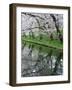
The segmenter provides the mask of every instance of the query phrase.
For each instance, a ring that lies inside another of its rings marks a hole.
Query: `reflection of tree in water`
[[[55,67],[53,71],[54,73],[53,74],[59,73],[57,74],[63,73],[62,72],[62,67],[61,69],[62,66],[61,61],[62,63],[61,57],[62,59],[62,52],[60,52],[55,63]],[[59,72],[59,71],[60,71],[61,72]]]
[[[22,62],[21,67],[22,67],[21,71],[22,71],[21,75],[24,77],[25,76],[26,77],[37,76],[41,76],[56,75],[62,75],[63,71],[62,73],[63,69],[62,56],[62,52],[59,52],[57,49],[57,51],[54,49],[48,47],[44,47],[43,45],[43,47],[39,45],[38,46],[31,43],[27,43],[27,45],[26,43],[23,49],[22,47]]]

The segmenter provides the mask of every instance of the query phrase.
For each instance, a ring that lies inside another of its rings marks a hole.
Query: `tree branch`
[[[45,19],[37,15],[35,15],[27,13],[22,12],[22,14],[28,15],[33,17],[37,17],[43,20],[45,20]]]
[[[57,33],[60,33],[59,27],[58,27],[56,18],[55,17],[53,14],[50,14],[50,15],[55,23],[55,26],[57,30]]]
[[[27,28],[24,30],[21,31],[29,30],[37,28],[44,30],[42,25],[41,27],[39,27]]]

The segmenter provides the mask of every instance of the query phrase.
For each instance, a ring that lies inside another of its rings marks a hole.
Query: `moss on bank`
[[[62,43],[58,40],[49,40],[51,39],[46,40],[44,39],[40,40],[37,38],[32,38],[26,37],[22,37],[22,43],[25,41],[37,44],[47,46],[58,49],[63,49],[63,43]]]

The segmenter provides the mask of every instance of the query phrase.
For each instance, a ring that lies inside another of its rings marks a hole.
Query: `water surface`
[[[47,76],[58,75],[62,75],[63,73],[63,52],[61,50],[48,47],[32,43],[26,42],[25,41],[22,45],[21,56],[21,75],[22,77],[26,77],[41,76]]]

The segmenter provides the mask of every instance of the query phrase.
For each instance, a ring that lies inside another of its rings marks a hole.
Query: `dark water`
[[[63,73],[63,54],[61,50],[59,50],[52,48],[39,45],[31,43],[26,42],[24,42],[24,44],[22,44],[21,60],[21,75],[22,77],[26,77],[41,76],[45,76],[58,75],[62,75]]]

